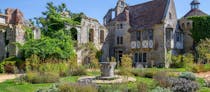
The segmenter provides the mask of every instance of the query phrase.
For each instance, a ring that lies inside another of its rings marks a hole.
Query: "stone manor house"
[[[208,15],[200,10],[199,9],[199,4],[200,4],[198,0],[193,0],[190,5],[191,5],[191,10],[185,15],[181,19],[177,19],[176,8],[173,0],[153,0],[143,3],[130,6],[123,0],[118,0],[118,1],[115,7],[108,10],[108,11],[104,18],[104,24],[110,33],[107,36],[107,41],[104,46],[103,55],[104,58],[109,57],[115,57],[118,62],[121,62],[121,59],[124,54],[127,54],[131,56],[133,60],[133,65],[136,66],[140,65],[145,67],[152,66],[165,66],[165,61],[170,60],[171,55],[184,54],[182,53],[190,52],[193,45],[193,40],[190,36],[190,30],[192,27],[192,21],[188,20],[187,17],[192,16],[203,16]]]
[[[92,41],[98,50],[102,50],[103,54],[99,61],[106,62],[108,58],[115,57],[119,64],[123,55],[127,54],[131,56],[133,61],[133,65],[136,66],[141,65],[146,67],[149,66],[164,66],[166,60],[168,60],[168,56],[181,54],[192,51],[193,41],[191,37],[190,29],[192,29],[192,21],[187,19],[188,17],[193,16],[203,16],[208,15],[199,9],[200,4],[198,0],[193,0],[190,4],[192,9],[181,18],[177,19],[176,9],[175,7],[174,0],[153,0],[143,3],[129,6],[124,0],[118,0],[116,6],[113,8],[109,9],[104,18],[104,25],[102,25],[95,19],[85,16],[84,15],[82,19],[81,24],[76,26],[77,27],[72,27],[69,25],[66,26],[67,29],[73,29],[77,31],[77,35],[73,36],[78,42],[77,46],[84,45]],[[24,36],[25,34],[23,27],[28,25],[30,28],[30,23],[24,20],[23,15],[18,9],[6,9],[5,14],[0,14],[0,61],[7,57],[12,56],[18,56],[18,48],[12,43],[16,42],[24,44],[25,40]],[[84,49],[76,49],[78,63],[81,63],[89,61],[88,56],[89,52]],[[33,29],[35,39],[39,39],[41,33],[37,28],[33,27],[34,31]],[[64,16],[66,15],[64,12]]]

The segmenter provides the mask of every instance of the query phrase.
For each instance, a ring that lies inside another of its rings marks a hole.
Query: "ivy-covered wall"
[[[201,39],[210,38],[210,16],[197,16],[195,17],[189,17],[189,19],[193,21],[193,29],[191,30],[192,36],[192,37],[196,43],[200,42]]]

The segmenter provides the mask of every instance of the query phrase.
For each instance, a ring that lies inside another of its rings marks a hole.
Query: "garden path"
[[[195,73],[196,77],[203,78],[208,81],[210,81],[210,71],[208,72],[196,73],[196,75]]]
[[[0,83],[10,79],[14,79],[22,75],[23,74],[0,74]]]

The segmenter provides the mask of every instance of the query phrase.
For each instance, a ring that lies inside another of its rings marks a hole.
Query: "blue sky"
[[[41,12],[47,10],[45,9],[47,1],[48,2],[53,2],[57,5],[62,3],[66,3],[67,7],[73,12],[80,13],[78,12],[83,12],[90,17],[98,19],[102,24],[102,21],[104,15],[105,15],[108,10],[108,9],[113,8],[116,4],[117,0],[1,0],[0,7],[0,8],[2,11],[7,8],[9,7],[12,8],[17,8],[19,9],[23,12],[26,19],[42,16]],[[178,18],[182,17],[185,14],[190,10],[190,5],[189,5],[192,0],[175,0],[176,7]],[[210,14],[210,8],[209,3],[210,5],[210,0],[199,0],[201,4],[200,7],[201,10],[208,14]],[[129,5],[133,5],[144,2],[149,1],[151,0],[126,0],[126,1]]]

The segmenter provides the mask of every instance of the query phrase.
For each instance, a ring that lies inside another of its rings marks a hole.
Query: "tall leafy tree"
[[[66,26],[71,25],[69,26],[74,26],[80,24],[81,20],[81,15],[83,14],[74,14],[70,12],[67,8],[65,4],[57,5],[59,6],[54,6],[52,2],[48,3],[47,4],[47,11],[43,12],[43,17],[36,18],[36,24],[40,26],[42,31],[42,38],[38,40],[31,40],[25,43],[21,50],[22,51],[25,58],[27,58],[34,54],[38,56],[43,60],[49,58],[66,59],[70,59],[70,58],[75,56],[74,48],[73,46],[73,42],[71,38],[71,30],[66,30]],[[72,14],[72,18],[71,16]]]

